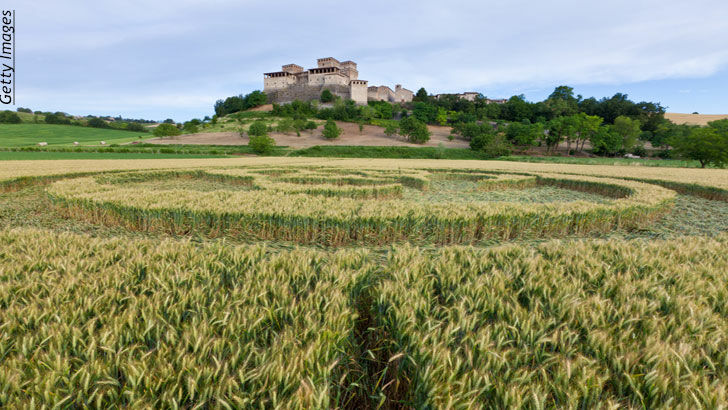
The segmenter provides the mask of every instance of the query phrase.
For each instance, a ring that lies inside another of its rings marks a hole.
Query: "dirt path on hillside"
[[[294,148],[305,148],[318,145],[326,145],[383,146],[429,146],[436,147],[440,144],[448,148],[469,148],[469,142],[457,137],[452,142],[448,138],[450,131],[450,127],[434,126],[428,126],[432,134],[430,140],[425,144],[413,144],[406,141],[400,136],[386,136],[382,127],[365,125],[363,131],[360,133],[358,124],[342,122],[336,122],[343,132],[341,136],[335,140],[327,140],[321,134],[322,126],[312,131],[302,131],[300,138],[294,133],[285,134],[274,132],[269,135],[275,139],[277,146],[286,146]],[[159,144],[224,145],[247,145],[249,140],[247,136],[241,137],[237,132],[215,132],[211,133],[186,134],[170,138],[155,138],[144,142]]]

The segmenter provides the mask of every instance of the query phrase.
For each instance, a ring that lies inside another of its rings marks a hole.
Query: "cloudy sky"
[[[159,119],[171,117],[178,121],[211,114],[215,99],[263,88],[263,72],[279,70],[281,65],[294,62],[307,68],[314,66],[316,58],[329,56],[358,62],[360,75],[372,85],[401,83],[411,90],[425,87],[430,93],[476,91],[492,98],[523,94],[533,102],[545,98],[558,84],[572,85],[578,95],[602,97],[625,91],[634,100],[659,101],[672,112],[728,113],[728,0],[601,0],[519,0],[445,1],[415,0],[325,1],[191,0],[159,1],[5,0],[0,8],[17,10],[17,105],[37,110],[64,111],[75,114],[106,114]]]

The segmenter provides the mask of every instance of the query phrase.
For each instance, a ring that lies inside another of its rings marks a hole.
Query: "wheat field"
[[[528,408],[720,408],[728,405],[728,170],[539,164],[495,161],[359,160],[288,158],[242,158],[202,160],[45,161],[0,163],[0,399],[3,408]]]

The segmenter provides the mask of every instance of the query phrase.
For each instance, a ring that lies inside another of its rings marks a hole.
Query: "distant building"
[[[368,87],[368,81],[358,79],[357,63],[350,61],[340,62],[332,57],[318,59],[316,68],[306,70],[301,66],[294,64],[283,65],[281,71],[264,73],[264,91],[267,95],[270,102],[281,103],[287,103],[296,100],[306,101],[319,99],[322,91],[326,89],[343,99],[352,100],[358,104],[365,104],[369,101],[410,102],[414,95],[412,91],[402,88],[400,84],[395,87],[395,92],[386,86]]]
[[[433,97],[438,100],[446,96],[454,96],[470,101],[475,101],[482,94],[477,92],[464,92],[462,93],[448,93],[438,94]],[[505,104],[508,100],[506,99],[493,99],[485,98],[486,103]]]

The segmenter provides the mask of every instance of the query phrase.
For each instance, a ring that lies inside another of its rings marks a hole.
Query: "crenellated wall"
[[[359,80],[352,80],[350,86],[350,97],[355,103],[365,105],[368,101],[368,92],[367,81]]]
[[[301,66],[294,64],[287,64],[282,66],[282,71],[264,74],[264,91],[268,96],[269,101],[275,103],[285,103],[297,100],[305,101],[319,99],[322,91],[327,88],[334,94],[344,99],[350,99],[359,104],[365,104],[370,100],[376,100],[392,102],[407,102],[412,101],[413,93],[397,84],[396,91],[386,86],[368,87],[368,81],[358,79],[357,63],[349,60],[341,62],[332,57],[318,59],[316,68],[305,70]]]

